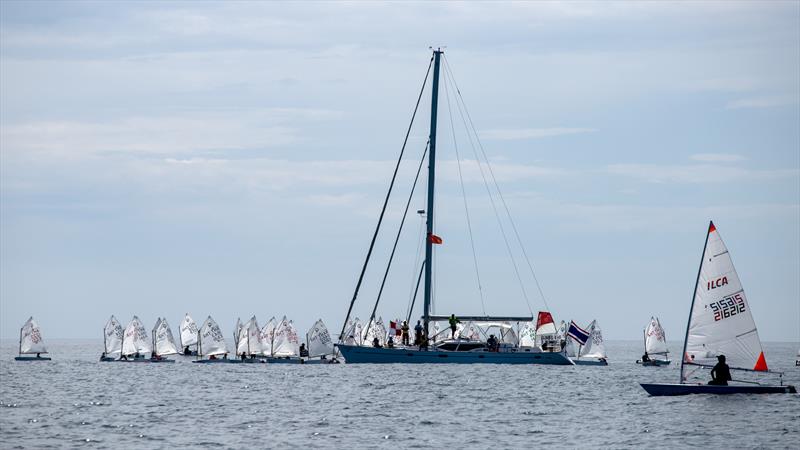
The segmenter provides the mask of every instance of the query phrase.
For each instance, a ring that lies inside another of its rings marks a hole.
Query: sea
[[[800,448],[800,394],[661,397],[649,397],[639,382],[678,382],[679,364],[658,368],[635,365],[642,352],[641,341],[606,341],[609,366],[411,365],[373,365],[191,364],[192,357],[177,356],[175,364],[131,364],[98,362],[103,343],[98,340],[47,340],[52,362],[16,362],[17,341],[1,340],[0,345],[0,448],[390,448],[689,448]],[[784,371],[783,382],[800,387],[800,367],[795,366],[796,343],[764,343],[769,368]],[[670,349],[680,349],[680,342],[671,342]]]

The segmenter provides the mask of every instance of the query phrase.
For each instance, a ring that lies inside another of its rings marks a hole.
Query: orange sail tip
[[[763,350],[760,354],[758,359],[753,370],[758,371],[768,371],[768,369],[766,361],[763,352]]]
[[[716,231],[716,227],[714,226],[713,221],[711,222],[710,223],[708,233],[710,233]]]

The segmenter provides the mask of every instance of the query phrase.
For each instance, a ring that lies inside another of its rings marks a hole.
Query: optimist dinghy
[[[319,319],[308,333],[306,337],[309,356],[302,359],[304,364],[315,364],[334,363],[338,362],[334,357],[335,348],[329,332],[322,319]]]
[[[239,362],[227,358],[228,350],[221,329],[211,316],[208,317],[199,330],[197,339],[198,343],[198,359],[191,362],[194,363],[224,363]]]
[[[292,321],[287,320],[285,315],[274,331],[274,339],[273,352],[272,356],[267,358],[267,362],[272,364],[277,363],[283,363],[298,364],[303,362],[299,356],[299,343],[298,334],[294,326]]]
[[[121,354],[124,331],[120,322],[112,315],[108,321],[104,328],[104,351],[100,358],[100,362],[113,362]]]
[[[179,334],[181,354],[185,356],[197,356],[197,341],[198,329],[196,323],[187,312],[179,327]]]
[[[608,365],[606,352],[601,330],[596,320],[593,320],[586,330],[588,337],[583,345],[579,346],[576,357],[571,360],[577,365],[585,365],[604,366]]]
[[[261,338],[261,330],[254,315],[248,322],[240,326],[236,335],[236,353],[239,357],[241,362],[246,363],[264,363],[263,356],[263,344]]]
[[[667,357],[669,352],[666,345],[665,333],[658,319],[651,317],[651,321],[644,330],[645,352],[645,357],[635,362],[644,366],[662,366],[669,365],[671,361]]]
[[[174,338],[166,319],[159,318],[156,323],[152,332],[152,347],[153,349],[150,361],[154,363],[174,363],[175,359],[170,359],[164,358],[164,356],[178,354],[178,350],[175,344]]]
[[[719,356],[725,356],[731,371],[763,373],[769,372],[754,320],[748,302],[729,253],[714,224],[710,221],[692,300],[682,355],[680,382],[675,384],[641,383],[642,388],[654,396],[669,396],[695,394],[778,393],[796,393],[796,387],[788,385],[776,385],[766,385],[752,381],[730,380],[749,384],[711,385],[689,381],[691,377],[700,369],[712,367]]]
[[[50,357],[40,356],[49,352],[44,344],[40,328],[31,316],[23,326],[20,331],[19,348],[19,356],[15,357],[15,361],[51,361]],[[33,356],[22,356],[24,355],[35,355]]]
[[[147,332],[144,326],[137,316],[134,316],[124,330],[121,348],[121,357],[115,361],[122,362],[151,362],[144,356],[152,351]]]

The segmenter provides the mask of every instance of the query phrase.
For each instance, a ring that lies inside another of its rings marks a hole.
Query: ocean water
[[[53,362],[15,363],[16,341],[0,341],[0,448],[107,448],[246,447],[387,448],[643,448],[709,447],[714,448],[798,448],[800,441],[800,395],[760,395],[649,397],[637,383],[678,381],[678,363],[664,368],[645,368],[633,363],[641,355],[641,342],[607,341],[610,365],[606,367],[570,367],[474,365],[191,365],[191,358],[177,357],[176,364],[126,364],[97,362],[102,342],[87,340],[48,341]],[[797,343],[764,343],[770,369],[785,371],[784,382],[800,386],[800,367],[793,366]],[[670,349],[680,349],[680,343],[672,342]]]

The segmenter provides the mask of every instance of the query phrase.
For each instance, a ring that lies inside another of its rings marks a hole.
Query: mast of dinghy
[[[434,69],[432,85],[431,116],[429,143],[430,141],[428,176],[427,204],[426,215],[427,224],[426,231],[425,274],[424,293],[424,307],[423,311],[424,331],[426,339],[428,338],[432,283],[433,232],[434,218],[434,197],[435,175],[436,141],[437,113],[440,63],[440,58],[443,52],[440,48],[434,51]]]
[[[20,330],[19,344],[18,349],[18,355],[21,356],[22,354],[21,350],[22,336],[23,335],[24,325]]]
[[[680,383],[684,384],[684,368],[686,356],[686,352],[688,341],[689,328],[691,324],[692,315],[698,286],[702,268],[705,257],[709,235],[713,226],[713,221],[710,221],[709,224],[706,238],[704,244],[701,259],[698,270],[695,287],[692,293],[692,299],[690,307],[690,311],[688,316],[683,348],[681,358]]]

